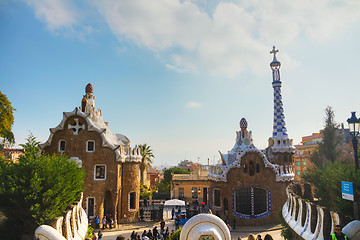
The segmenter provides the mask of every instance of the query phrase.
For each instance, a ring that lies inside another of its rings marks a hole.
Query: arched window
[[[271,210],[270,191],[265,189],[251,186],[252,187],[238,189],[233,192],[234,202],[233,208],[234,214],[240,217],[247,218],[259,218],[264,217],[270,214]]]

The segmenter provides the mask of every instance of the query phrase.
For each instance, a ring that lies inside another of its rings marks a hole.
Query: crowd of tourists
[[[163,219],[160,223],[160,229],[158,229],[156,225],[153,229],[145,230],[141,233],[136,233],[138,232],[133,231],[130,237],[131,240],[151,240],[162,239],[164,240],[169,239],[172,234],[174,234],[174,230],[171,231],[171,234],[168,227],[165,227],[165,222]]]
[[[247,238],[247,240],[269,240],[273,240],[272,236],[270,234],[266,234],[264,238],[265,239],[262,239],[262,236],[261,235],[257,235],[257,236],[256,238],[254,234],[249,234]],[[239,235],[238,240],[241,240],[241,238]]]

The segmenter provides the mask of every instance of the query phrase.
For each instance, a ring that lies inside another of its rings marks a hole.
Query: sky
[[[263,149],[267,147],[268,138],[272,136],[273,114],[273,101],[272,74],[269,65],[272,60],[270,52],[275,45],[279,52],[276,57],[281,63],[282,93],[286,126],[289,137],[298,145],[303,137],[323,129],[326,106],[331,106],[335,113],[335,120],[339,123],[346,123],[351,111],[360,111],[360,1],[348,0],[305,0],[299,1],[277,0],[240,0],[236,1],[202,0],[106,0],[102,1],[90,0],[0,0],[0,91],[7,96],[15,109],[13,130],[17,144],[24,143],[31,132],[41,142],[45,142],[50,134],[49,129],[57,126],[62,119],[62,113],[72,111],[79,106],[87,84],[93,84],[96,108],[100,108],[112,132],[126,135],[131,141],[131,146],[146,143],[152,147],[155,156],[154,165],[175,165],[182,160],[186,159],[205,164],[209,160],[211,164],[219,159],[219,151],[226,153],[233,148],[241,117],[246,117],[256,147]]]

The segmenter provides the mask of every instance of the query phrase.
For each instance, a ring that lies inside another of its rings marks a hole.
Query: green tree
[[[157,187],[159,192],[163,192],[170,193],[170,188],[173,174],[189,174],[190,172],[190,171],[175,167],[176,168],[170,168],[164,171],[164,177],[157,185]]]
[[[320,168],[325,167],[329,162],[334,163],[340,157],[341,153],[342,139],[339,133],[338,124],[334,121],[335,115],[332,107],[328,106],[325,110],[326,115],[325,118],[325,127],[323,131],[322,130],[323,139],[318,145],[316,149],[312,154],[311,161],[315,166]]]
[[[303,176],[304,180],[310,182],[315,188],[315,197],[319,199],[319,204],[331,210],[334,210],[345,215],[351,216],[353,212],[353,203],[350,201],[342,199],[341,181],[346,181],[356,183],[360,183],[360,171],[356,171],[353,164],[343,164],[336,161],[333,163],[329,163],[326,167],[322,168],[315,168],[311,169]],[[357,188],[357,195],[359,196],[360,192]]]
[[[8,100],[7,96],[0,91],[0,138],[2,138],[1,145],[11,144],[9,145],[15,144],[15,140],[14,135],[12,132],[12,126],[14,121],[13,112],[16,110],[11,106],[11,102]]]
[[[152,152],[152,149],[145,143],[146,144],[141,144],[139,145],[140,151],[140,153],[142,157],[140,168],[141,173],[140,180],[140,184],[143,185],[145,184],[146,172],[146,167],[150,167],[151,169],[152,158],[154,158],[154,156]]]
[[[5,159],[0,158],[0,211],[4,213],[7,218],[6,222],[1,225],[2,238],[9,239],[17,233],[16,240],[20,234],[33,234],[38,225],[49,224],[57,217],[62,216],[63,212],[79,199],[83,188],[85,173],[77,164],[64,155],[42,155],[38,154],[38,143],[34,137],[30,135],[26,144],[23,145],[25,151],[24,155],[20,156],[18,164]],[[10,236],[3,236],[8,233]]]

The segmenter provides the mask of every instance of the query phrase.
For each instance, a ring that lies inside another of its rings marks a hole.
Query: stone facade
[[[111,133],[107,123],[103,122],[101,110],[95,111],[95,99],[92,84],[86,85],[86,92],[81,103],[83,105],[72,112],[64,112],[62,122],[55,128],[50,129],[51,134],[47,142],[41,145],[42,151],[49,154],[61,153],[66,155],[78,163],[85,170],[85,183],[83,207],[90,219],[97,215],[102,219],[105,214],[111,214],[116,223],[137,221],[137,213],[139,209],[140,179],[139,163],[141,159],[140,153],[138,148],[131,148],[129,139],[122,135]]]

